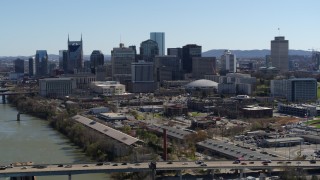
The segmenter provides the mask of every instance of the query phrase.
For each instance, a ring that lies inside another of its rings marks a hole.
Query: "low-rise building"
[[[94,107],[96,108],[91,108],[89,111],[90,114],[94,114],[97,115],[95,114],[105,113],[109,112],[109,108],[107,107]]]
[[[293,104],[289,105],[280,103],[278,103],[278,111],[281,113],[295,116],[304,117],[317,116],[318,114],[317,107],[312,105],[303,104],[297,105],[299,104]]]
[[[108,95],[106,96],[120,95],[125,93],[125,85],[120,84],[119,82],[113,81],[93,81],[95,82],[91,82],[90,88],[95,92],[101,94]]]
[[[178,104],[166,104],[168,105],[164,105],[164,114],[167,116],[176,116],[187,115],[188,111],[188,109],[186,105]]]
[[[266,118],[270,117],[269,118],[273,117],[273,110],[272,108],[264,107],[259,107],[253,106],[255,107],[250,107],[242,108],[243,116],[246,118]]]
[[[39,82],[39,94],[42,96],[55,98],[59,98],[67,96],[71,94],[76,87],[76,84],[74,80],[70,78],[46,78],[44,79],[40,79]]]
[[[106,121],[118,121],[127,120],[127,118],[125,114],[121,113],[100,113],[98,116]]]

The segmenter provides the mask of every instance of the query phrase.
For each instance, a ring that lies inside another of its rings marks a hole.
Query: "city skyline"
[[[150,38],[150,32],[165,32],[165,48],[181,47],[187,44],[197,44],[203,47],[203,52],[213,49],[238,49],[242,50],[253,49],[270,49],[270,41],[276,36],[285,36],[290,42],[290,49],[299,49],[303,50],[320,49],[320,26],[316,22],[317,13],[320,2],[315,0],[299,1],[280,1],[273,0],[265,2],[256,2],[247,0],[241,1],[211,1],[207,0],[201,1],[173,1],[166,0],[159,2],[151,2],[146,0],[136,1],[107,1],[97,0],[93,2],[89,1],[64,1],[60,0],[43,2],[39,0],[22,1],[14,0],[10,1],[1,1],[0,6],[0,19],[2,23],[0,47],[0,56],[34,55],[36,50],[43,49],[47,50],[48,54],[59,54],[59,50],[67,49],[68,33],[71,41],[80,39],[82,33],[83,39],[83,53],[89,55],[94,50],[101,50],[104,54],[109,55],[114,47],[118,47],[120,42],[124,43],[126,47],[133,45],[139,46],[141,42]]]

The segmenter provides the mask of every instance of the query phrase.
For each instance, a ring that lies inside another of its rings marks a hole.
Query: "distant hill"
[[[264,49],[260,50],[230,50],[232,53],[236,55],[236,57],[243,58],[263,58],[267,55],[270,55],[270,50]],[[220,57],[223,53],[226,50],[224,49],[214,49],[202,53],[202,56],[205,57],[212,57],[212,56],[216,57]],[[289,50],[289,55],[309,56],[311,56],[311,52],[310,51],[298,50]]]

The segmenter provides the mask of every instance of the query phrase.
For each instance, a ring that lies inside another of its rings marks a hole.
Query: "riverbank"
[[[100,134],[90,129],[89,129],[78,123],[75,123],[71,118],[74,114],[75,111],[70,109],[63,109],[59,108],[59,102],[53,100],[47,99],[37,96],[32,96],[19,95],[15,96],[9,96],[8,101],[17,108],[20,112],[25,113],[49,121],[49,124],[56,130],[60,132],[64,135],[73,143],[83,149],[86,155],[90,157],[92,160],[99,161],[112,161],[116,159],[113,152],[113,144],[104,140],[104,137]]]

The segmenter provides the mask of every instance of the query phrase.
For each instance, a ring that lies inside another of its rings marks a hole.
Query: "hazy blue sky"
[[[166,40],[166,47],[180,47],[189,43],[194,43],[202,46],[203,51],[214,49],[270,49],[270,40],[279,34],[278,29],[280,27],[280,34],[285,36],[289,41],[289,49],[303,49],[320,48],[320,0],[314,0],[182,0],[0,0],[0,56],[31,55],[38,49],[45,49],[50,54],[58,54],[59,49],[67,49],[67,37],[70,33],[70,40],[80,40],[81,33],[83,34],[84,48],[84,54],[90,54],[94,49],[102,50],[104,54],[109,54],[113,47],[117,47],[120,41],[120,35],[125,46],[135,45],[139,48],[141,41],[149,39],[149,32],[165,32]]]

